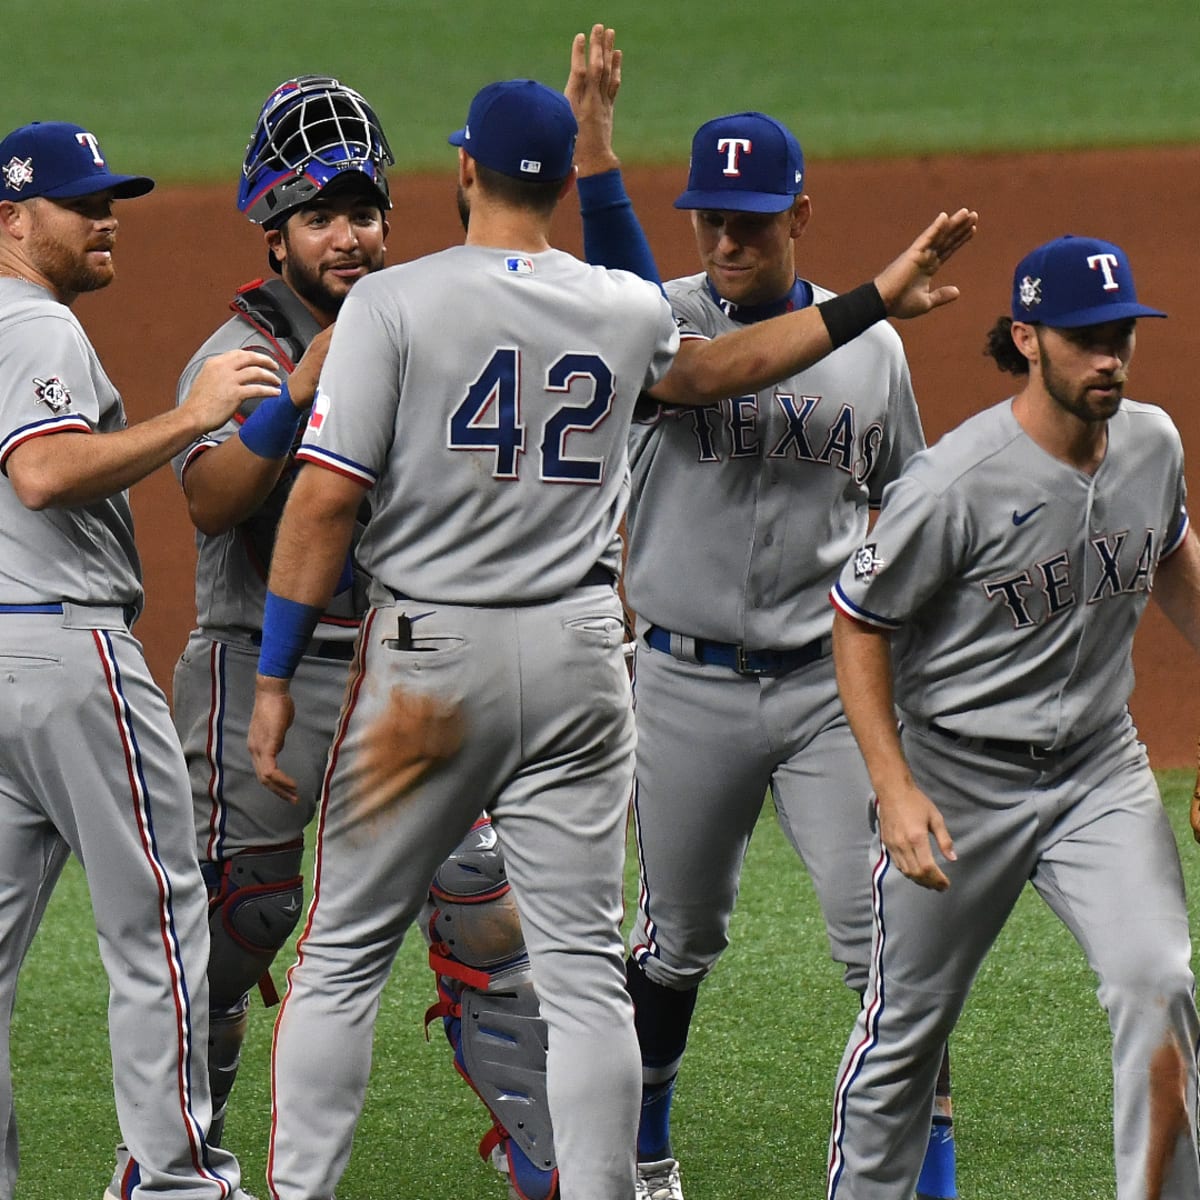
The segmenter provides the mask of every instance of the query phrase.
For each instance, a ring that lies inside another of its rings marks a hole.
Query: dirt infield
[[[1190,454],[1189,485],[1200,496],[1200,402],[1194,365],[1200,345],[1200,296],[1195,216],[1200,210],[1200,147],[1178,149],[986,157],[930,157],[898,162],[810,163],[808,184],[815,216],[800,246],[801,273],[836,290],[851,286],[884,264],[940,209],[969,205],[981,211],[980,235],[944,273],[964,290],[955,306],[901,327],[929,440],[1008,392],[1007,381],[981,353],[985,331],[1007,307],[1012,266],[1034,244],[1063,233],[1091,234],[1121,243],[1131,254],[1143,300],[1168,311],[1170,321],[1144,321],[1129,394],[1167,407],[1179,425]],[[119,205],[118,281],[106,292],[82,298],[76,308],[127,404],[131,420],[141,419],[172,403],[177,375],[193,350],[223,318],[234,286],[267,272],[260,233],[235,211],[232,186],[220,189],[160,189],[145,199]],[[146,578],[147,608],[138,628],[156,677],[169,692],[172,667],[194,620],[194,544],[181,493],[168,469],[135,487],[133,501]],[[1191,765],[1200,721],[1196,660],[1152,604],[1137,645],[1134,711],[1156,767]],[[445,177],[403,177],[395,181],[389,255],[394,262],[459,241],[449,161]],[[665,277],[695,270],[688,219],[670,205],[683,183],[683,168],[630,171],[627,182]],[[557,230],[560,245],[579,251],[579,221],[569,203]]]

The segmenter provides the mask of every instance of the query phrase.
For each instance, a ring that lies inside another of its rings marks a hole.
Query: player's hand
[[[916,317],[957,299],[960,289],[950,284],[932,288],[932,279],[945,261],[974,236],[978,219],[978,213],[964,208],[949,216],[942,212],[903,253],[876,277],[875,282],[889,315],[898,318]]]
[[[389,807],[406,795],[435,764],[452,756],[463,742],[463,724],[460,705],[437,696],[394,687],[390,693],[388,705],[364,732],[353,767],[353,812],[357,818],[366,819]]]
[[[315,336],[310,343],[288,379],[288,389],[291,400],[297,409],[304,411],[311,406],[316,392],[321,370],[327,354],[334,326],[330,325]]]
[[[596,23],[588,36],[576,34],[572,46],[570,74],[564,92],[576,117],[579,127],[575,153],[575,164],[581,176],[599,174],[619,167],[620,163],[612,147],[613,108],[621,80],[622,51],[615,49],[615,30]]]
[[[950,881],[935,860],[931,844],[932,837],[944,859],[953,862],[956,858],[953,843],[940,812],[930,799],[915,786],[909,784],[876,799],[881,839],[893,862],[905,876],[924,887],[945,892],[950,886]]]
[[[227,422],[245,401],[278,394],[281,390],[278,375],[278,365],[269,355],[255,350],[239,349],[216,355],[204,362],[180,408],[192,418],[197,436],[215,429]]]
[[[277,758],[283,747],[287,732],[294,720],[295,711],[287,680],[258,674],[256,678],[256,695],[247,738],[248,747],[257,777],[260,783],[276,795],[294,804],[300,800],[296,782],[279,768]]]

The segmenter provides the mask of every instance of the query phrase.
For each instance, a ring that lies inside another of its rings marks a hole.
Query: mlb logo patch
[[[534,265],[532,259],[524,256],[508,256],[505,261],[505,268],[507,272],[522,275],[532,275],[534,272]]]
[[[528,174],[540,174],[542,170],[542,163],[538,160],[534,160],[522,159],[520,163],[520,172]]]

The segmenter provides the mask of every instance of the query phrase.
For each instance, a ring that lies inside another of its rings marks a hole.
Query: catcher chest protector
[[[482,817],[437,872],[419,922],[430,948],[429,963],[438,976],[439,1001],[426,1012],[426,1026],[438,1016],[455,1053],[455,1067],[485,1103],[494,1123],[479,1145],[480,1153],[508,1175],[512,1193],[523,1200],[557,1200],[559,1193],[545,1078],[547,1033],[541,1018],[519,919],[491,821]]]

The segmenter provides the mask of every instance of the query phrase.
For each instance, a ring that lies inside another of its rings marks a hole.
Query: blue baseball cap
[[[765,114],[751,111],[713,119],[701,126],[693,137],[687,189],[674,202],[676,208],[722,210],[772,213],[786,211],[804,188],[804,154],[794,135],[784,124]]]
[[[493,83],[480,90],[472,101],[465,126],[448,137],[449,143],[461,147],[479,163],[510,177],[532,181],[564,179],[571,172],[578,126],[570,105],[563,94],[531,79],[518,79]]]
[[[1165,312],[1139,304],[1128,258],[1118,245],[1094,238],[1066,235],[1039,246],[1021,260],[1014,272],[1012,303],[1013,321],[1042,324],[1058,328],[1074,328],[1137,317],[1166,317]]]
[[[15,201],[38,197],[61,199],[83,196],[112,189],[117,198],[128,198],[146,194],[156,185],[149,177],[116,174],[110,171],[95,135],[80,126],[64,122],[35,122],[15,129],[0,142],[0,198]]]

